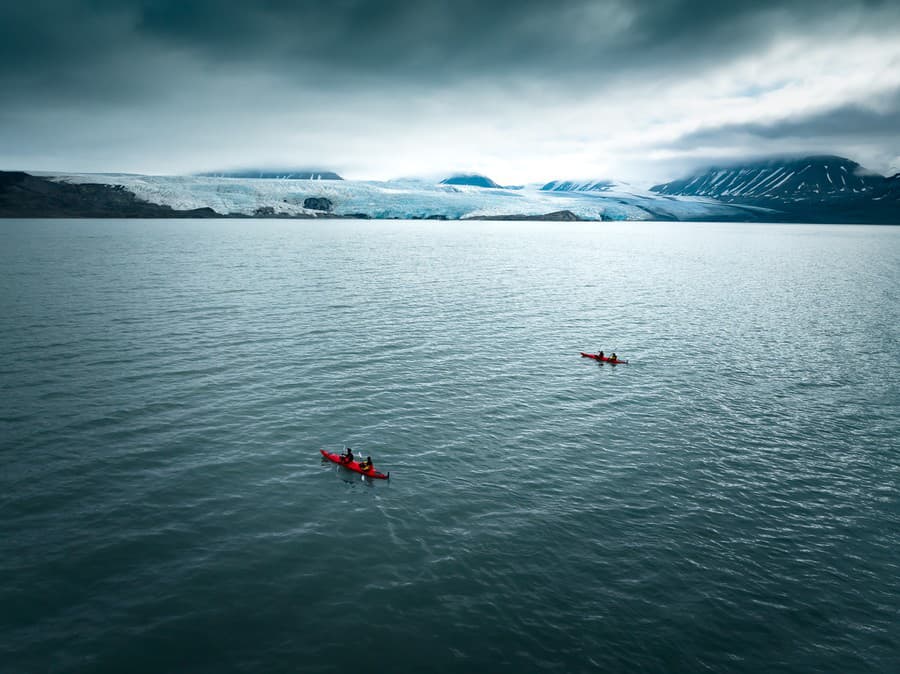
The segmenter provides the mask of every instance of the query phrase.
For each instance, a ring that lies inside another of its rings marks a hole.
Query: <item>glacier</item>
[[[586,182],[556,181],[557,189],[544,189],[538,184],[524,186],[520,189],[486,188],[473,186],[440,184],[425,180],[409,179],[384,181],[226,178],[205,176],[169,176],[111,173],[41,173],[54,180],[73,183],[97,183],[122,186],[144,200],[182,210],[208,207],[223,215],[255,215],[259,209],[270,208],[282,216],[321,216],[323,212],[304,208],[304,202],[309,197],[326,198],[333,203],[332,215],[406,219],[425,218],[460,219],[517,215],[536,216],[567,209],[584,220],[746,220],[765,210],[719,202],[709,198],[663,195],[618,182],[602,181],[604,190],[585,189]]]

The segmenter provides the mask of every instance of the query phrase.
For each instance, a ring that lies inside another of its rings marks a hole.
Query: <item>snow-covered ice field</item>
[[[452,219],[483,216],[514,215],[540,215],[566,209],[585,219],[638,220],[673,219],[677,220],[710,219],[733,219],[737,213],[747,211],[709,199],[664,196],[618,183],[602,191],[544,191],[536,184],[519,189],[503,189],[448,185],[415,180],[387,181],[256,179],[185,176],[159,176],[124,174],[46,173],[48,177],[74,183],[99,183],[122,186],[144,200],[182,210],[208,207],[223,215],[233,213],[252,215],[260,208],[271,207],[275,212],[293,215],[317,213],[304,207],[304,201],[310,197],[325,197],[333,203],[332,212],[338,215],[363,214],[375,218],[422,218],[442,216]]]

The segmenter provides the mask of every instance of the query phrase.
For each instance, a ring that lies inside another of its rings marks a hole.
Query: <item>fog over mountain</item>
[[[195,174],[235,166],[314,166],[350,179],[386,179],[403,175],[480,173],[506,186],[557,177],[587,182],[606,177],[657,184],[719,161],[785,154],[841,154],[883,174],[900,164],[900,4],[875,0],[712,1],[586,0],[411,1],[291,2],[136,0],[46,0],[0,5],[0,169]]]

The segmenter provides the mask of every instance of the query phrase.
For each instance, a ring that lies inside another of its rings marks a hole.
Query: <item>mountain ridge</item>
[[[200,177],[223,178],[297,180],[345,180],[335,172],[303,169],[240,169],[238,170],[205,172],[193,174]]]
[[[479,174],[458,174],[439,183],[421,179],[384,181],[336,180],[272,180],[187,176],[156,176],[120,173],[99,174],[42,172],[40,178],[23,172],[0,172],[0,217],[277,217],[294,218],[339,217],[425,219],[495,219],[546,218],[567,211],[580,220],[630,220],[879,224],[900,224],[900,174],[887,177],[868,171],[852,160],[830,155],[808,157],[774,158],[705,169],[681,179],[641,189],[608,179],[535,183],[512,191]]]
[[[457,174],[441,180],[439,184],[446,185],[451,185],[472,186],[486,188],[500,189],[503,187],[486,176],[479,174],[472,173],[470,174]]]
[[[678,196],[704,196],[729,201],[752,199],[810,199],[836,194],[864,193],[871,191],[883,180],[884,176],[867,171],[856,162],[843,157],[828,155],[794,158],[773,158],[737,164],[713,166],[694,173],[685,178],[652,186],[650,190],[657,193]]]
[[[555,180],[545,183],[540,189],[544,191],[558,191],[562,192],[575,191],[587,192],[594,191],[602,192],[610,190],[620,184],[616,181],[607,179],[601,179],[597,180],[586,180],[582,181],[576,180]]]
[[[734,205],[741,204],[764,207],[780,213],[786,221],[900,224],[900,177],[886,177],[866,169],[853,160],[834,155],[813,155],[802,157],[779,157],[710,167],[695,172],[684,178],[652,186],[649,190],[657,194],[678,197],[703,197]]]

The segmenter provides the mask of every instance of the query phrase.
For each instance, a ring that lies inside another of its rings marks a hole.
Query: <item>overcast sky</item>
[[[29,0],[0,3],[0,169],[158,173],[182,173],[242,167],[312,167],[334,170],[349,178],[380,179],[479,171],[504,184],[575,178],[614,178],[647,183],[677,177],[693,167],[747,156],[806,153],[839,153],[881,173],[900,170],[900,3],[896,0],[729,0],[329,0]]]

